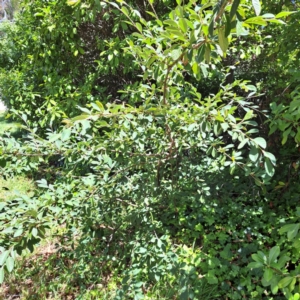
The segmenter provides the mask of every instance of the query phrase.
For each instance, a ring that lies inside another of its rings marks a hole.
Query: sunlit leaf
[[[236,32],[237,36],[241,36],[248,35],[249,33],[243,26],[242,22],[238,21],[237,20],[236,27]]]
[[[264,163],[265,169],[268,175],[271,177],[274,175],[275,171],[275,169],[269,158],[265,158],[265,162]]]
[[[296,11],[284,11],[279,13],[274,17],[276,18],[280,18],[288,16],[292,14],[296,13]]]
[[[9,250],[5,250],[7,251],[3,251],[0,256],[0,266],[2,266],[5,262],[9,255]]]
[[[219,28],[218,33],[219,44],[225,56],[226,54],[226,52],[228,48],[229,42],[228,44],[228,39],[229,38],[225,37],[225,29],[223,28]]]
[[[252,4],[254,9],[257,16],[259,16],[261,11],[261,5],[259,0],[252,0]]]
[[[6,261],[6,267],[9,273],[10,272],[13,270],[14,266],[14,259],[10,256],[9,256]]]
[[[288,276],[284,278],[279,281],[278,286],[280,288],[284,288],[288,286],[293,280],[293,277]]]
[[[68,0],[67,3],[69,6],[74,6],[78,5],[81,1],[82,0]]]
[[[265,149],[267,145],[266,141],[262,137],[258,137],[253,140],[253,141],[262,148]]]

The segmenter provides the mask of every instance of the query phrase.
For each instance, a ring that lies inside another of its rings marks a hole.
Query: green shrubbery
[[[39,188],[32,197],[24,196],[0,202],[0,226],[1,230],[0,279],[4,280],[5,271],[12,272],[17,256],[27,249],[31,251],[43,240],[49,230],[57,229],[59,249],[57,260],[62,280],[68,283],[64,288],[54,279],[44,283],[50,290],[39,289],[39,295],[71,293],[81,299],[105,299],[104,289],[115,299],[229,299],[282,297],[297,299],[295,285],[298,280],[298,223],[288,224],[297,214],[298,177],[297,130],[298,114],[296,89],[285,101],[286,108],[269,98],[274,91],[262,94],[272,81],[264,76],[272,54],[268,35],[277,33],[277,26],[284,26],[282,19],[293,14],[288,12],[271,15],[259,1],[226,1],[198,4],[194,0],[187,3],[178,1],[176,6],[166,1],[142,3],[99,1],[53,1],[27,1],[13,31],[8,34],[4,43],[13,45],[14,60],[11,65],[4,63],[11,55],[9,51],[4,52],[1,77],[1,91],[13,117],[22,120],[28,133],[21,140],[9,136],[0,138],[1,172],[6,176],[22,173],[35,177]],[[295,89],[297,82],[286,69],[283,79]],[[282,140],[278,129],[283,132],[284,146],[278,152],[273,146]],[[295,49],[289,48],[289,59],[296,60]],[[264,121],[269,121],[272,135],[268,138],[268,124]],[[49,267],[54,273],[54,264],[50,258]],[[264,102],[271,104],[273,116]],[[262,65],[252,57],[255,53]],[[263,74],[255,81],[255,73]],[[285,68],[278,63],[277,68]]]

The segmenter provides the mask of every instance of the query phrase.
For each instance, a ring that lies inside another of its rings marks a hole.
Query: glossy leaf
[[[267,145],[266,141],[264,141],[266,140],[260,137],[258,137],[253,140],[253,141],[262,148],[265,149]]]
[[[269,158],[265,158],[264,166],[267,173],[271,178],[274,175],[275,171],[275,169]]]
[[[261,5],[259,0],[252,0],[252,4],[254,9],[257,16],[259,16],[261,11]]]
[[[269,263],[271,264],[276,261],[280,253],[280,249],[279,246],[274,246],[274,248],[273,246],[269,252]]]
[[[263,154],[263,155],[269,159],[274,166],[276,165],[276,159],[274,155],[272,153],[264,151]]]

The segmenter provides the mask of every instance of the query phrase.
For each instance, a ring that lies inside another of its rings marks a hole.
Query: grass
[[[82,258],[81,250],[84,248],[77,245],[74,250],[71,246],[61,247],[63,242],[65,229],[64,227],[50,229],[49,235],[36,248],[33,253],[28,252],[17,259],[15,269],[8,277],[5,283],[0,286],[0,299],[8,299],[31,300],[35,299],[56,300],[64,299],[101,300],[110,300],[115,299],[115,291],[117,284],[114,278],[110,278],[111,281],[101,284],[103,273],[97,262],[101,253],[95,257],[88,253],[84,254],[89,256],[91,262],[86,261],[87,257]],[[94,283],[94,279],[87,284],[85,280],[90,279],[90,271],[99,277],[99,283]],[[82,278],[82,273],[86,273]],[[80,249],[78,254],[78,246]],[[72,244],[70,239],[69,244]]]
[[[0,112],[0,136],[4,135],[4,134],[9,132],[10,133],[14,136],[19,136],[21,133],[21,124],[13,121],[11,119],[7,118],[7,113],[5,112]]]
[[[4,179],[0,174],[0,200],[8,200],[12,199],[20,194],[31,196],[35,188],[33,181],[29,179],[22,175]],[[8,115],[3,111],[0,115],[0,136],[8,132],[15,136],[22,134],[20,129],[21,125],[18,123],[12,121],[6,117]]]
[[[17,196],[21,194],[23,195],[32,196],[33,192],[35,188],[34,182],[32,180],[20,175],[21,176],[17,176],[5,179],[2,177],[0,177],[0,201],[10,200]]]

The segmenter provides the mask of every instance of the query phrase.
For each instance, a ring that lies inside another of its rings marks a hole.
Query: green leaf
[[[209,74],[206,66],[207,65],[201,64],[200,67],[204,76],[204,78],[207,78],[208,74]],[[221,120],[224,121],[224,120],[225,119]]]
[[[179,26],[183,33],[185,34],[187,32],[188,28],[186,20],[184,18],[180,18],[179,21]]]
[[[268,22],[282,25],[286,25],[287,24],[283,21],[278,19],[269,19]]]
[[[75,6],[79,4],[81,1],[79,0],[68,0],[67,3],[67,5],[71,6]]]
[[[291,258],[286,255],[284,255],[280,257],[277,264],[279,268],[283,268],[285,265],[290,259]]]
[[[209,25],[209,36],[212,37],[213,37],[214,27],[214,14],[212,18],[212,19]]]
[[[274,283],[271,283],[271,291],[273,295],[276,295],[278,292],[278,282]]]
[[[237,36],[244,36],[249,34],[249,32],[243,27],[242,23],[243,22],[237,21],[236,26],[236,32]]]
[[[90,121],[86,120],[82,120],[84,121],[81,121],[82,129],[81,134],[84,135],[86,134],[86,130],[90,128],[91,126],[91,125]]]
[[[14,266],[14,260],[10,255],[6,261],[6,267],[9,273],[10,272],[13,270]]]
[[[269,263],[271,264],[276,261],[278,256],[279,256],[280,252],[280,248],[279,246],[275,246],[273,247],[272,247],[269,253]]]
[[[274,155],[272,153],[264,151],[263,154],[265,157],[269,158],[273,165],[275,166],[276,164],[276,159]]]
[[[147,249],[143,247],[140,247],[138,253],[139,253],[143,254],[147,252]]]
[[[90,116],[91,115],[83,114],[85,115],[80,115],[75,117],[71,119],[73,122],[78,121],[85,120],[89,118]]]
[[[20,228],[17,230],[16,231],[13,236],[13,237],[17,237],[21,236],[23,232],[23,228]]]
[[[256,262],[252,262],[247,265],[248,268],[252,269],[259,268],[263,266],[263,263],[262,262],[254,261]]]
[[[176,49],[172,50],[170,54],[172,58],[174,61],[178,60],[181,55],[182,51],[181,53],[181,49]]]
[[[232,28],[231,24],[232,26],[232,24],[230,20],[228,15],[226,15],[227,23],[226,21],[225,28],[225,37],[228,37],[231,32]]]
[[[261,252],[257,253],[255,253],[251,255],[252,259],[257,262],[264,264],[266,262],[265,257],[265,255]]]
[[[299,228],[299,224],[288,224],[286,225],[285,225],[279,229],[279,233],[281,234],[285,233],[289,231],[293,231],[296,227],[297,229],[297,225]]]
[[[32,230],[32,234],[35,238],[36,236],[37,238],[38,232],[37,228],[33,228]]]
[[[234,164],[230,166],[230,174],[233,175],[236,168],[236,165]]]
[[[194,62],[192,66],[192,70],[195,75],[199,74],[199,70],[200,72],[199,67],[199,66],[197,62]]]
[[[184,286],[180,291],[179,300],[188,300],[189,298],[189,292],[188,287]]]
[[[295,240],[297,241],[294,241],[292,246],[297,249],[300,249],[300,240]]]
[[[250,18],[244,21],[244,23],[248,24],[252,24],[266,26],[268,24],[267,21],[264,20],[262,16],[260,16],[256,17]]]
[[[279,13],[274,17],[276,18],[280,18],[288,16],[292,14],[296,13],[296,11],[284,11]]]
[[[240,0],[234,0],[231,7],[230,14],[230,22],[235,15],[237,11],[238,7],[240,3]]]
[[[289,231],[288,232],[287,234],[288,240],[292,240],[298,233],[299,228],[299,224],[296,224],[296,225],[293,230]]]
[[[267,13],[261,16],[264,18],[267,19],[273,19],[275,16],[274,15],[270,13]]]
[[[288,287],[290,291],[293,291],[295,289],[295,285],[297,281],[297,278],[294,277],[292,281],[289,285]]]
[[[253,7],[257,16],[259,16],[261,11],[261,5],[259,0],[252,0]]]
[[[221,126],[224,132],[226,132],[229,127],[230,127],[228,123],[221,123]]]
[[[283,138],[281,144],[282,142],[282,146],[283,145],[286,143],[289,136],[291,132],[292,128],[293,127],[289,127],[288,129],[283,132]]]
[[[4,267],[1,267],[0,270],[0,284],[2,284],[4,280]]]
[[[99,101],[97,101],[95,102],[98,107],[100,111],[104,111],[104,107],[102,103]]]
[[[300,294],[299,293],[295,293],[293,299],[294,300],[299,300],[300,298]]]
[[[263,276],[264,279],[268,282],[270,282],[273,276],[273,272],[272,269],[268,268],[266,269],[265,270]]]
[[[219,44],[225,56],[226,54],[226,52],[228,48],[229,42],[228,44],[228,39],[225,35],[225,29],[223,28],[219,28],[218,32],[218,36]]]
[[[298,127],[297,130],[297,134],[295,135],[295,139],[294,137],[296,143],[299,144],[300,144],[300,127]]]
[[[267,145],[266,141],[264,141],[266,140],[260,137],[258,137],[253,140],[256,144],[258,144],[261,148],[265,149]]]
[[[284,288],[288,286],[293,280],[293,277],[287,276],[289,277],[286,277],[280,280],[278,284],[279,289],[280,288]]]
[[[286,225],[279,229],[279,233],[282,234],[286,232],[287,232],[287,236],[289,240],[292,240],[297,234],[299,229],[300,223],[296,223],[298,224],[290,224]]]
[[[218,282],[218,280],[216,276],[215,275],[213,270],[209,270],[206,276],[206,278],[209,284],[217,284]]]
[[[175,21],[168,19],[169,20],[165,20],[163,23],[171,27],[176,28],[177,28],[177,23]]]
[[[269,158],[265,158],[264,166],[267,174],[271,177],[274,175],[275,171],[275,169]]]
[[[209,65],[210,61],[211,49],[209,44],[206,44],[205,49],[205,59],[206,63],[208,63]]]
[[[66,128],[68,129],[64,129],[62,132],[62,136],[61,137],[62,141],[66,141],[70,138],[71,132],[71,128]]]
[[[128,17],[129,16],[129,12],[127,8],[124,6],[122,6],[121,11]]]
[[[205,52],[205,48],[206,48],[205,44],[203,45],[199,48],[197,53],[195,57],[196,62],[200,63],[204,60]],[[191,58],[192,60],[192,55]]]
[[[9,250],[5,250],[7,251],[3,251],[0,256],[0,266],[3,266],[6,260],[9,255]]]
[[[245,121],[251,119],[253,116],[253,110],[248,110],[246,114],[243,119]]]
[[[138,29],[141,34],[143,30],[143,29],[141,24],[137,22],[138,23],[135,23],[136,28]]]
[[[238,145],[238,149],[240,149],[244,147],[249,141],[246,137],[243,141],[242,139],[242,142]]]
[[[252,145],[249,153],[249,157],[251,161],[256,162],[258,160],[259,156],[259,152],[257,148],[253,146]]]

